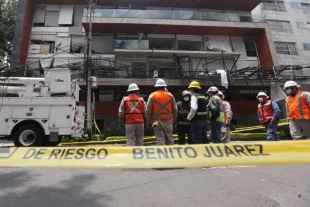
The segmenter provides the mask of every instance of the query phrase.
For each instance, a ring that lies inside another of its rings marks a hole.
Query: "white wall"
[[[303,43],[310,43],[310,32],[309,28],[307,29],[303,29],[297,28],[296,21],[305,22],[310,23],[310,14],[304,14],[302,9],[291,8],[290,1],[288,0],[283,0],[287,12],[280,12],[261,10],[261,6],[256,7],[252,12],[253,18],[259,16],[260,12],[264,15],[267,20],[276,20],[289,21],[291,25],[292,33],[277,32],[272,32],[272,36],[274,41],[279,42],[292,42],[296,43],[297,49],[299,55],[290,55],[278,54],[279,64],[282,65],[289,65],[306,64],[310,64],[310,51],[306,51],[303,47]],[[294,0],[294,2],[298,2],[310,4],[310,0],[304,0],[300,1],[298,0]]]

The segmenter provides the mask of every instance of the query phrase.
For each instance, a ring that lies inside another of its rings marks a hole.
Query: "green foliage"
[[[15,20],[16,16],[18,0],[0,0],[0,62],[3,62],[5,57],[7,57],[8,64],[9,63],[11,63],[11,58],[13,47],[12,47],[14,35]]]
[[[126,133],[125,128],[108,128],[104,130],[104,135],[102,136],[106,139],[108,137],[114,137],[121,136],[125,136]],[[154,136],[154,132],[153,128],[145,128],[144,131],[144,136]]]

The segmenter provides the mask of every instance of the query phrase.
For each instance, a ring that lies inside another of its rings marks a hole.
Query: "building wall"
[[[29,41],[32,25],[32,21],[34,13],[34,7],[33,0],[19,0],[18,3],[18,7],[15,26],[14,35],[13,47],[14,49],[12,54],[13,62],[13,66],[24,65],[26,62]]]
[[[256,21],[275,20],[289,21],[291,26],[292,32],[279,32],[271,31],[273,41],[278,42],[287,42],[296,43],[298,55],[293,55],[277,54],[279,61],[279,65],[289,65],[308,64],[310,63],[309,59],[310,55],[310,51],[304,50],[303,43],[310,43],[310,39],[309,37],[310,33],[309,28],[302,29],[297,27],[296,21],[310,23],[310,14],[304,14],[302,9],[292,8],[289,0],[284,0],[284,4],[287,12],[282,12],[262,10],[262,5],[257,6],[252,12],[253,17]],[[306,3],[310,4],[310,0],[305,0],[301,1],[293,1],[296,2]]]

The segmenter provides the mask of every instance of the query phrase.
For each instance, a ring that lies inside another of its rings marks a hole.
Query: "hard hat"
[[[264,96],[268,98],[270,97],[264,92],[259,92],[257,96],[258,99],[260,96]]]
[[[201,89],[199,82],[195,81],[194,81],[192,82],[191,82],[188,88],[194,88]]]
[[[289,87],[295,86],[300,87],[300,85],[299,85],[294,81],[287,81],[284,85],[284,89],[288,88]]]
[[[162,79],[158,79],[156,82],[155,86],[153,87],[167,87],[166,82]]]
[[[127,92],[134,91],[135,91],[139,90],[138,86],[136,85],[138,84],[132,83],[128,86],[128,88]]]
[[[211,92],[218,92],[219,91],[217,87],[213,86],[211,87],[210,87],[206,93]]]
[[[220,95],[224,97],[224,94],[220,91],[218,91],[218,95]]]
[[[192,93],[186,90],[185,89],[182,93],[182,96],[186,96],[186,95],[190,96],[191,94]]]

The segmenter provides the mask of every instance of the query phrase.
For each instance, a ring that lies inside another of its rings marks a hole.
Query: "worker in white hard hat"
[[[275,101],[269,100],[268,101],[269,96],[264,92],[259,92],[257,96],[258,102],[259,100],[258,107],[258,118],[260,122],[265,128],[267,132],[267,141],[279,141],[279,137],[278,137],[276,132],[277,130],[279,119],[280,119],[281,111],[278,105]]]
[[[132,83],[128,86],[128,91],[129,95],[124,97],[121,102],[119,109],[119,123],[120,127],[124,127],[125,124],[127,142],[126,140],[126,146],[143,146],[144,130],[144,126],[146,118],[146,112],[145,114],[146,107],[145,100],[141,97],[139,97],[139,90],[140,90],[137,85],[138,84]]]
[[[192,95],[191,98],[191,107],[190,112],[187,117],[188,120],[191,121],[191,125],[192,137],[194,144],[205,144],[209,143],[207,136],[207,114],[206,110],[207,104],[208,102],[206,98],[201,92],[201,87],[198,81],[192,81],[188,87],[189,88]]]
[[[231,138],[230,135],[230,130],[231,122],[233,114],[230,103],[224,100],[225,98],[224,94],[220,91],[219,90],[218,95],[222,100],[224,116],[224,121],[223,125],[221,129],[222,142],[225,143],[229,143]]]
[[[147,102],[147,107],[146,111],[147,121],[149,126],[154,128],[154,132],[156,139],[157,145],[174,145],[173,134],[173,129],[176,124],[177,120],[177,108],[174,96],[166,90],[167,84],[163,79],[158,79],[155,85],[156,91],[151,94],[150,95]]]
[[[188,119],[187,121],[187,117],[190,111],[191,105],[190,107],[190,102],[191,92],[187,90],[184,90],[182,93],[182,100],[178,102],[177,103],[178,113],[177,122],[178,142],[179,145],[183,145],[186,143],[186,139],[185,138],[187,134],[188,140],[188,144],[193,144],[191,128],[191,123]]]
[[[210,123],[210,138],[213,143],[222,143],[221,133],[221,129],[223,125],[224,121],[224,116],[222,100],[218,95],[218,88],[214,86],[213,86],[209,88],[207,92],[206,92],[209,97],[209,102],[207,106],[207,113],[209,117]]]
[[[294,140],[301,139],[302,139],[303,132],[308,136],[306,137],[310,138],[310,93],[305,91],[300,91],[299,89],[300,85],[299,85],[294,81],[287,81],[284,85],[284,89],[285,89],[288,96],[285,101],[287,118],[288,119],[289,127],[291,135]]]

